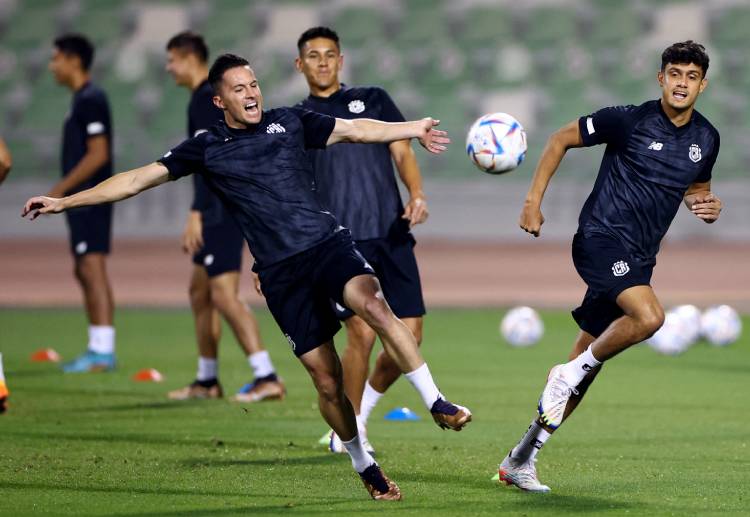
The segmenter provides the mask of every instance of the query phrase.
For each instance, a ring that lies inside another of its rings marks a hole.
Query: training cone
[[[328,430],[318,441],[318,444],[328,446],[330,442],[332,430]]]
[[[494,481],[499,482],[499,473],[495,473],[495,474],[491,479],[491,481]]]
[[[160,372],[155,369],[151,368],[148,368],[137,371],[133,376],[132,379],[138,382],[163,382],[163,376]]]
[[[408,408],[404,407],[400,408],[396,408],[387,413],[384,418],[387,420],[396,421],[415,421],[420,420],[419,416]]]
[[[59,362],[61,359],[60,355],[52,348],[43,348],[45,349],[40,349],[32,353],[31,358],[30,358],[32,362]]]

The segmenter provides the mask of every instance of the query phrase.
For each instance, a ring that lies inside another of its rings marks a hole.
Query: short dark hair
[[[335,42],[337,48],[340,50],[339,37],[335,31],[327,27],[321,26],[317,26],[309,29],[302,33],[297,42],[298,51],[301,53],[302,49],[307,41],[317,38],[324,38],[329,39]]]
[[[234,54],[227,53],[218,56],[210,68],[209,73],[208,80],[214,91],[214,92],[218,92],[224,74],[227,70],[238,67],[249,66],[249,62],[244,58]]]
[[[184,31],[177,34],[170,39],[166,46],[166,50],[179,50],[193,54],[203,63],[207,62],[209,55],[209,51],[202,35],[192,31]]]
[[[95,52],[94,47],[90,40],[81,34],[73,33],[68,33],[57,37],[54,41],[54,46],[63,54],[76,56],[80,58],[81,64],[84,71],[88,71],[93,61]]]
[[[701,69],[705,78],[709,65],[709,59],[704,46],[691,40],[675,43],[665,49],[661,57],[661,70],[664,71],[667,63],[678,64],[697,64]]]

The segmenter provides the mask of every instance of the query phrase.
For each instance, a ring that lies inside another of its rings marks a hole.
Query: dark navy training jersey
[[[295,108],[281,108],[263,112],[261,123],[246,129],[232,129],[221,123],[212,127],[206,132],[185,141],[158,160],[168,168],[171,180],[193,173],[201,174],[212,191],[218,195],[224,205],[237,222],[259,267],[266,267],[310,248],[333,236],[339,227],[335,217],[324,209],[312,187],[312,169],[306,149],[324,147],[335,125],[334,118]]]
[[[388,144],[341,143],[322,150],[315,150],[308,153],[312,157],[316,188],[323,202],[336,216],[342,225],[350,229],[354,240],[366,240],[386,237],[396,224],[408,231],[408,224],[399,225],[404,210],[396,181]],[[313,111],[344,119],[368,118],[391,122],[403,122],[404,117],[384,90],[376,87],[347,87],[343,84],[341,89],[327,98],[311,96],[300,102],[297,106]]]
[[[720,144],[718,131],[696,110],[687,124],[677,127],[669,120],[658,100],[635,106],[608,107],[579,119],[579,127],[585,147],[605,143],[607,145],[593,190],[584,205],[579,218],[579,231],[600,231],[615,235],[635,257],[645,261],[654,261],[661,241],[678,210],[688,187],[693,183],[710,181]]]
[[[104,135],[108,139],[109,160],[104,164],[88,179],[67,193],[70,194],[90,188],[111,176],[112,172],[112,135],[111,118],[109,105],[105,92],[91,82],[87,82],[84,86],[74,93],[70,112],[64,121],[62,149],[62,175],[66,176],[81,160],[88,151],[87,142],[89,138]]]
[[[213,104],[213,91],[207,79],[192,93],[188,109],[188,138],[193,137],[207,130],[212,126],[221,122],[224,118],[223,111]],[[218,224],[225,220],[228,216],[219,199],[207,186],[202,175],[194,173],[193,177],[194,189],[194,199],[191,209],[201,212],[202,225],[209,226]]]

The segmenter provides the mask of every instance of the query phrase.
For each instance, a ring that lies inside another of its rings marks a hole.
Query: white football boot
[[[508,454],[498,468],[499,481],[508,485],[514,485],[527,492],[545,493],[551,490],[548,486],[541,484],[537,476],[535,465],[535,458],[522,462],[515,460]]]
[[[538,412],[543,423],[552,429],[556,429],[561,425],[563,418],[566,406],[571,396],[578,393],[575,387],[570,385],[562,375],[563,365],[557,365],[550,370],[547,383],[541,395],[538,405]]]

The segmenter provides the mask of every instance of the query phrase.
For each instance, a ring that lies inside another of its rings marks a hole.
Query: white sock
[[[516,460],[523,462],[533,460],[536,455],[550,436],[552,435],[547,431],[534,419],[525,434],[516,446],[511,452],[511,457]]]
[[[218,362],[216,358],[208,358],[199,356],[198,361],[198,369],[196,375],[196,380],[200,381],[204,381],[217,378],[218,372]]]
[[[115,350],[115,330],[113,326],[99,325],[90,325],[88,328],[89,337],[88,350],[101,354],[112,354]]]
[[[435,401],[439,398],[444,398],[442,394],[439,391],[433,380],[426,362],[424,364],[415,370],[405,374],[406,377],[409,381],[417,390],[422,398],[424,403],[428,410],[431,409]]]
[[[5,378],[2,360],[2,353],[0,353],[0,382],[5,382]]]
[[[384,394],[375,390],[368,381],[366,381],[360,406],[360,411],[357,417],[358,428],[361,430],[366,428],[367,421],[372,410],[383,395]]]
[[[574,359],[563,365],[562,372],[564,379],[573,387],[577,386],[590,371],[596,367],[602,364],[602,362],[596,359],[593,354],[590,345],[584,352]]]
[[[248,362],[253,371],[255,378],[262,378],[274,373],[275,371],[271,361],[270,356],[267,350],[263,350],[252,354],[248,356]]]
[[[376,463],[374,459],[364,448],[360,440],[359,435],[355,435],[355,437],[349,441],[342,443],[350,455],[354,469],[360,473],[367,469],[371,465]]]

